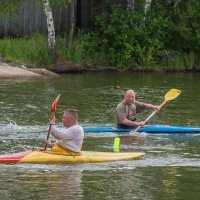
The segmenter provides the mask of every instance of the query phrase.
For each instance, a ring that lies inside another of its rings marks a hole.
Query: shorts
[[[61,145],[55,144],[54,144],[52,148],[52,152],[59,153],[59,154],[63,154],[71,156],[78,156],[82,154],[79,152],[75,152],[68,149],[65,149],[60,146]]]

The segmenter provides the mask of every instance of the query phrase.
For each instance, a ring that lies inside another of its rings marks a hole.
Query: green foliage
[[[186,52],[184,57],[185,63],[186,68],[190,70],[193,69],[193,68],[195,64],[196,56],[193,51],[192,51],[187,54]]]
[[[70,61],[74,62],[81,65],[82,66],[106,65],[104,55],[104,53],[98,52],[93,52],[93,57],[91,57],[87,55],[85,55],[83,51],[85,44],[84,39],[83,41],[82,36],[83,35],[79,34],[73,39],[72,45],[70,48],[66,48],[66,36],[60,37],[62,36],[57,36],[56,42],[57,44],[57,57],[59,62]]]
[[[82,51],[82,47],[81,49],[82,43],[82,42],[80,38],[74,38],[71,48],[66,48],[66,36],[63,37],[59,36],[58,36],[56,40],[57,46],[57,55],[59,62],[63,62],[67,60],[69,61],[73,61],[79,64],[83,64]]]
[[[167,1],[159,0],[153,1],[149,10],[145,14],[144,9],[144,1],[134,1],[134,11],[127,11],[122,1],[117,5],[110,4],[105,0],[106,4],[99,12],[94,15],[94,29],[85,35],[84,40],[84,54],[86,57],[95,58],[96,53],[102,54],[101,58],[109,65],[118,66],[133,67],[139,65],[151,66],[163,63],[163,57],[165,57],[170,48],[177,54],[175,56],[167,60],[164,65],[178,70],[182,70],[185,68],[190,69],[194,68],[194,64],[198,65],[196,58],[200,51],[200,1],[196,0],[188,0],[184,1],[180,0],[165,0]]]
[[[182,55],[178,53],[177,54],[170,58],[167,63],[167,64],[168,65],[163,68],[167,71],[183,71],[185,70],[184,59],[183,55]]]
[[[0,0],[0,16],[3,15],[7,14],[7,15],[11,17],[15,17],[19,12],[18,12],[20,4],[24,3],[25,2],[29,0]],[[50,2],[51,6],[58,5],[63,6],[63,7],[68,5],[72,0],[49,0],[49,4]],[[42,0],[40,0],[40,4],[42,5]]]
[[[166,49],[167,48],[173,49],[177,51],[184,51],[188,53],[193,50],[196,53],[200,51],[200,23],[199,25],[200,17],[200,1],[198,0],[183,0],[185,1],[175,0],[177,1],[171,0],[165,1],[159,0],[156,6],[161,9],[169,16],[168,19],[168,29],[167,27],[168,40],[165,40]]]
[[[0,54],[3,58],[5,60],[9,62],[17,63],[26,65],[28,67],[42,67],[49,68],[53,63],[52,57],[50,55],[47,46],[47,39],[46,35],[42,35],[37,33],[29,37],[15,38],[8,38],[0,39]],[[90,58],[85,57],[82,52],[83,50],[83,43],[81,37],[76,37],[73,41],[71,48],[66,48],[66,36],[62,37],[58,35],[56,39],[57,47],[57,53],[56,51],[57,61],[60,62],[71,61],[81,65],[85,65],[90,66],[91,62]],[[98,52],[96,55],[97,61],[97,65],[100,61],[100,56]]]
[[[43,66],[47,66],[51,64],[52,60],[47,48],[46,43],[47,45],[47,38],[44,36],[39,34],[35,34],[30,37],[30,38],[26,37],[14,39],[6,39],[0,40],[0,51],[5,60],[12,62],[19,63],[27,65],[34,67]]]
[[[173,68],[172,72],[173,71],[183,71],[185,68],[183,56],[179,55],[175,56],[172,60],[169,61],[171,61],[169,65],[170,66],[174,67]]]
[[[63,61],[68,60],[73,61],[82,65],[93,66],[107,65],[122,68],[135,68],[139,66],[151,67],[153,70],[155,66],[165,70],[178,71],[197,69],[200,64],[200,11],[200,0],[153,0],[150,8],[145,14],[144,7],[145,0],[134,0],[134,10],[130,11],[126,10],[126,5],[123,0],[112,1],[108,0],[103,0],[102,7],[98,8],[92,17],[94,19],[93,26],[82,34],[78,33],[77,37],[74,38],[71,48],[66,48],[66,38],[57,37],[57,56],[58,60]],[[36,35],[29,38],[20,38],[18,42],[14,39],[0,40],[0,53],[8,60],[37,65],[48,65],[53,63],[48,54],[46,36]],[[0,14],[7,14],[16,13],[20,3],[28,0],[0,0],[1,5],[0,10]],[[66,6],[72,0],[49,0],[52,5],[57,5]]]
[[[0,16],[6,14],[10,16],[16,16],[18,12],[17,12],[19,8],[19,4],[24,1],[26,0],[0,0]]]
[[[158,62],[160,58],[165,54],[165,50],[163,48],[162,38],[165,37],[164,32],[160,31],[161,32],[157,32],[158,26],[162,29],[166,28],[163,22],[166,19],[161,16],[159,17],[155,15],[146,14],[140,10],[139,12],[129,12],[125,10],[119,6],[113,6],[109,13],[105,12],[95,18],[95,30],[92,32],[86,34],[84,38],[85,43],[84,50],[84,54],[92,58],[95,52],[101,52],[101,55],[104,51],[104,58],[106,62],[110,65],[120,66],[126,66],[128,67],[140,64],[145,65],[150,65]]]

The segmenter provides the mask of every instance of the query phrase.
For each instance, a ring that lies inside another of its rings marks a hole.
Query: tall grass
[[[48,54],[47,43],[47,39],[48,38],[43,35],[39,34],[34,34],[30,37],[14,38],[5,38],[0,40],[0,52],[4,59],[9,62],[13,62],[17,63],[24,64],[27,66],[36,67],[43,67],[52,64],[52,59],[49,53]]]
[[[0,55],[7,61],[26,65],[28,67],[40,67],[49,68],[53,63],[51,56],[48,51],[47,44],[47,36],[37,33],[36,33],[29,37],[13,38],[8,38],[0,39]],[[82,66],[98,65],[103,59],[103,55],[97,52],[94,56],[89,57],[89,56],[84,55],[83,49],[84,41],[79,37],[75,37],[70,48],[67,48],[67,37],[56,36],[56,61],[59,62],[71,61],[81,65]]]
[[[84,48],[85,42],[83,38],[79,35],[73,39],[72,45],[70,48],[66,48],[66,44],[67,38],[65,38],[58,36],[56,41],[57,45],[57,55],[59,59],[59,61],[71,61],[76,63],[80,65],[81,66],[95,66],[106,65],[105,58],[105,53],[103,52],[96,52],[91,55],[86,55],[84,52]]]
[[[76,63],[81,65],[84,63],[83,59],[84,61],[82,54],[83,56],[82,49],[82,40],[81,42],[80,38],[75,37],[72,43],[72,46],[69,48],[65,47],[67,46],[67,38],[65,37],[58,36],[56,40],[57,48],[56,52],[57,50],[58,61],[69,61],[76,62]]]
[[[195,64],[196,56],[194,52],[193,51],[189,51],[191,52],[187,54],[186,53],[184,57],[186,68],[190,70],[193,69],[193,68]]]
[[[165,71],[184,71],[185,69],[184,54],[179,52],[173,51],[169,51],[168,55],[164,57],[163,62],[162,60],[164,67],[161,68]]]

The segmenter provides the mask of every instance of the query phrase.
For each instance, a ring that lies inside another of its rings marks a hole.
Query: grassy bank
[[[22,64],[28,67],[33,68],[40,67],[49,69],[54,64],[50,54],[49,54],[47,46],[47,36],[37,33],[29,37],[13,38],[8,38],[0,39],[0,54],[5,62],[10,62],[18,64]],[[106,66],[106,63],[101,53],[96,52],[94,55],[86,57],[84,53],[84,42],[81,37],[76,37],[73,41],[71,48],[66,48],[67,44],[66,45],[67,41],[65,37],[57,36],[56,39],[56,63],[63,63],[69,61],[77,64],[81,66],[91,67],[98,66]]]
[[[2,58],[3,56],[4,61],[9,62],[26,65],[28,67],[41,67],[48,66],[52,64],[52,60],[48,52],[47,45],[47,40],[44,36],[39,34],[36,34],[31,37],[15,38],[8,38],[0,39],[0,51]]]
[[[8,38],[0,39],[0,55],[5,62],[9,62],[18,64],[22,64],[28,67],[33,68],[39,67],[44,68],[50,68],[54,64],[50,54],[49,54],[47,46],[47,37],[48,36],[36,33],[29,37],[12,38]],[[66,61],[70,61],[76,63],[80,65],[86,65],[88,66],[95,63],[91,62],[90,63],[90,59],[84,57],[82,51],[82,42],[80,38],[75,38],[73,42],[71,48],[66,48],[66,38],[57,35],[56,40],[56,62],[61,63]]]
[[[88,46],[88,41],[80,36],[74,39],[71,48],[66,48],[66,38],[57,35],[56,42],[56,53],[57,63],[64,63],[68,61],[78,64],[81,66],[90,67],[100,66],[109,67],[114,67],[120,70],[127,70],[154,71],[175,71],[194,70],[193,66],[195,61],[195,56],[192,52],[188,54],[183,54],[172,52],[163,58],[160,64],[149,66],[139,66],[132,62],[123,65],[117,64],[119,65],[112,66],[107,63],[106,56],[104,52],[98,52],[96,51],[89,54],[85,54],[85,46]],[[53,61],[48,51],[47,44],[47,36],[39,34],[34,34],[30,37],[14,38],[8,38],[0,39],[0,54],[5,62],[10,62],[24,65],[31,68],[37,68],[37,67],[49,69],[54,65]]]

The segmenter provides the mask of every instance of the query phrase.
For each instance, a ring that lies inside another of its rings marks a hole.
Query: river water
[[[122,100],[125,90],[132,88],[137,92],[137,99],[149,103],[158,104],[162,103],[165,93],[172,88],[176,88],[182,91],[181,95],[174,100],[168,102],[159,113],[150,120],[149,124],[156,124],[190,126],[196,127],[200,126],[199,103],[200,96],[199,89],[200,81],[199,74],[169,73],[89,73],[65,75],[55,79],[0,80],[0,154],[12,153],[27,150],[33,147],[38,148],[43,147],[48,128],[48,120],[50,116],[50,106],[57,95],[61,94],[60,104],[56,112],[57,123],[61,126],[62,112],[67,108],[76,108],[79,113],[79,123],[84,126],[115,126],[115,107]],[[145,200],[168,199],[195,200],[200,199],[200,134],[161,134],[157,135],[142,133],[136,137],[121,139],[120,151],[142,151],[147,154],[139,160],[89,164],[49,165],[31,165],[21,164],[0,166],[0,199],[8,200],[13,199],[41,199],[45,200],[64,199],[137,199]],[[113,151],[113,141],[116,135],[112,133],[85,133],[85,139],[83,145],[83,150],[102,151]],[[152,113],[148,111],[138,115],[138,120],[143,120]]]

